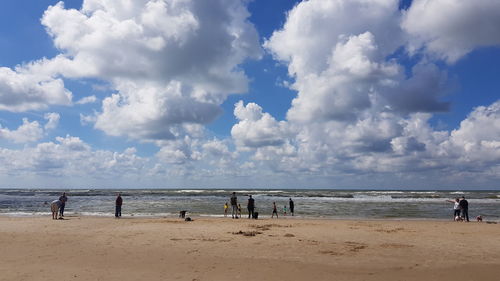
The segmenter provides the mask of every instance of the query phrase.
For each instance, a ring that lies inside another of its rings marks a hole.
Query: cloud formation
[[[33,147],[26,147],[21,150],[12,150],[4,148],[0,148],[0,160],[3,174],[21,175],[26,174],[33,174],[55,176],[60,177],[64,176],[69,177],[73,176],[98,178],[111,176],[116,177],[120,177],[124,174],[131,173],[136,174],[140,172],[144,164],[144,160],[137,156],[135,148],[130,148],[120,153],[116,152],[100,150],[94,150],[86,143],[77,137],[68,136],[64,137],[57,137],[55,142],[46,142],[40,143]]]
[[[83,105],[102,101],[100,108],[91,113],[80,112],[80,122],[115,137],[123,137],[132,142],[150,142],[158,147],[149,157],[141,157],[134,147],[118,152],[96,149],[78,137],[68,136],[36,144],[58,126],[61,116],[54,112],[44,114],[45,123],[25,119],[18,128],[0,128],[0,140],[26,145],[20,150],[0,148],[0,161],[4,174],[66,176],[118,177],[125,173],[140,178],[152,178],[161,183],[168,179],[205,184],[208,179],[235,179],[246,182],[257,174],[264,184],[267,179],[281,180],[328,187],[336,186],[385,185],[395,182],[453,185],[462,181],[492,183],[500,178],[500,101],[474,108],[458,127],[451,130],[438,130],[433,125],[433,113],[450,111],[451,103],[446,99],[452,88],[447,68],[478,47],[499,46],[500,4],[496,1],[414,0],[407,10],[399,10],[399,0],[316,0],[302,1],[286,14],[286,22],[260,45],[260,38],[250,19],[246,0],[148,0],[126,1],[85,0],[81,9],[67,9],[62,2],[48,8],[40,20],[60,53],[52,58],[38,60],[12,68],[0,67],[0,110],[15,112],[40,111],[52,106]],[[239,101],[234,106],[235,122],[228,137],[213,134],[204,127],[223,114],[221,106],[231,94],[246,93],[251,82],[242,68],[247,59],[260,59],[263,49],[287,68],[290,82],[285,85],[296,93],[284,120],[279,120],[257,103]],[[73,101],[73,95],[65,86],[65,79],[88,79],[107,85],[107,90]]]
[[[485,25],[494,26],[498,18],[494,16],[500,10],[491,0],[467,10],[466,1],[415,1],[407,12],[398,10],[398,1],[322,1],[313,0],[300,3],[291,10],[282,29],[275,31],[264,45],[275,57],[287,65],[289,74],[295,80],[290,87],[298,92],[287,114],[287,121],[282,124],[295,132],[294,137],[281,139],[282,146],[269,147],[264,145],[256,145],[254,159],[266,163],[275,171],[296,174],[322,174],[344,178],[350,174],[373,175],[405,173],[406,180],[419,178],[422,173],[432,174],[438,171],[446,171],[451,181],[461,179],[464,171],[470,171],[472,166],[478,167],[474,173],[491,176],[491,164],[499,161],[498,152],[499,134],[484,135],[497,125],[498,102],[486,107],[476,108],[458,129],[449,132],[436,130],[430,125],[431,113],[449,110],[450,104],[442,99],[451,90],[446,71],[440,69],[432,58],[453,62],[475,48],[496,44],[495,32],[490,32],[493,38],[487,38],[473,32]],[[402,48],[412,55],[422,51],[424,55],[409,69],[398,60]],[[443,5],[451,6],[452,20],[441,28],[445,18],[439,16],[444,9]],[[456,20],[461,22],[456,27],[474,23],[472,27],[458,31],[449,30]],[[495,10],[487,13],[483,21],[477,21],[478,11],[489,8]],[[488,152],[490,157],[475,157]],[[474,142],[465,137],[477,136]],[[260,131],[272,130],[270,125]],[[244,132],[252,132],[248,127]]]
[[[95,127],[112,136],[126,136],[133,139],[150,140],[176,139],[184,124],[207,124],[220,114],[219,106],[231,93],[244,93],[247,89],[248,79],[238,65],[250,58],[259,58],[261,54],[258,35],[253,25],[247,20],[249,14],[243,2],[226,0],[208,1],[155,1],[113,2],[101,0],[86,0],[81,10],[65,9],[62,2],[48,8],[41,21],[62,53],[47,64],[47,68],[57,68],[65,77],[96,78],[110,82],[117,92],[103,100],[102,111],[97,113]]]
[[[237,146],[242,149],[269,146],[279,146],[283,143],[287,134],[287,130],[285,122],[278,122],[268,113],[263,113],[260,106],[254,103],[250,103],[244,106],[243,101],[240,101],[235,104],[234,114],[239,121],[239,122],[232,127],[231,134]]]
[[[479,47],[496,46],[500,45],[500,30],[497,28],[500,24],[500,2],[495,0],[469,1],[437,0],[414,0],[408,10],[404,15],[402,26],[405,31],[408,32],[410,40],[408,44],[410,52],[414,53],[423,48],[425,51],[438,58],[443,59],[450,63],[455,62],[462,57],[474,49]]]
[[[44,60],[25,65],[17,66],[14,70],[4,67],[0,67],[0,110],[16,112],[22,112],[30,110],[40,110],[48,108],[51,105],[70,105],[72,101],[72,93],[65,88],[63,80],[53,75],[39,71],[38,65],[44,63]]]
[[[2,128],[0,124],[0,139],[4,139],[10,141],[14,143],[30,143],[38,141],[43,138],[46,133],[51,130],[55,129],[58,125],[61,116],[57,113],[53,112],[44,114],[44,119],[48,120],[47,121],[43,128],[38,121],[30,121],[26,118],[21,119],[23,123],[15,130],[11,130],[7,128]]]

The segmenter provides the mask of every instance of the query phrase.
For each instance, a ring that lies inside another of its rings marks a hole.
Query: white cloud
[[[5,139],[11,141],[15,143],[24,143],[33,142],[37,141],[43,137],[43,129],[37,121],[30,122],[27,118],[23,118],[23,124],[19,126],[16,130],[10,130],[7,128],[0,128],[0,139]]]
[[[407,12],[398,11],[399,0],[304,0],[289,12],[284,26],[265,41],[264,47],[278,60],[288,66],[289,77],[281,84],[297,92],[285,121],[279,121],[256,103],[235,103],[234,114],[237,120],[228,139],[208,138],[204,126],[221,115],[221,105],[230,94],[247,92],[249,80],[240,66],[247,58],[260,58],[261,52],[257,31],[248,20],[247,1],[145,0],[129,1],[85,0],[81,10],[65,9],[62,2],[48,9],[41,20],[61,54],[51,59],[44,59],[12,69],[0,67],[0,110],[21,111],[42,109],[52,105],[71,105],[72,94],[64,88],[63,78],[88,78],[98,80],[111,95],[102,99],[102,106],[96,113],[80,113],[81,124],[91,124],[108,135],[155,143],[160,149],[152,158],[141,158],[133,147],[120,152],[96,150],[79,138],[67,136],[18,150],[0,149],[0,166],[4,174],[95,177],[110,178],[132,175],[164,184],[165,177],[181,184],[196,182],[205,188],[210,180],[217,182],[233,179],[271,184],[281,179],[313,185],[317,179],[318,186],[387,184],[399,178],[405,183],[461,183],[481,178],[490,183],[499,179],[500,143],[500,101],[473,110],[456,130],[440,131],[431,126],[432,112],[447,111],[450,105],[444,99],[449,90],[448,75],[436,58],[453,62],[476,47],[498,45],[498,31],[488,31],[490,26],[497,26],[497,4],[492,1],[474,2],[475,6],[465,1],[415,1]],[[18,129],[0,128],[0,138],[16,143],[29,143],[39,140],[58,125],[60,114],[47,112],[45,125],[25,119]],[[408,51],[425,55],[410,68],[399,60]],[[94,95],[77,100],[74,104],[84,104],[98,101]],[[490,8],[479,21],[477,14]],[[440,19],[441,11],[446,11],[447,19]]]
[[[399,27],[400,14],[398,10],[398,0],[355,0],[347,1],[311,0],[300,3],[290,11],[283,29],[274,32],[272,36],[265,44],[266,48],[272,51],[274,56],[278,59],[289,63],[289,73],[293,76],[300,76],[312,73],[318,74],[329,68],[329,62],[327,58],[331,56],[332,48],[347,37],[360,35],[368,31],[375,36],[380,54],[387,55],[391,53],[402,43],[402,34]]]
[[[497,133],[497,103],[488,107],[476,109],[461,125],[460,129],[451,132],[435,130],[430,124],[431,113],[449,110],[449,103],[441,99],[451,90],[446,71],[439,68],[431,56],[422,58],[409,72],[398,60],[400,56],[390,56],[399,48],[406,46],[415,39],[415,33],[409,32],[407,24],[412,8],[405,16],[404,30],[400,28],[402,14],[398,9],[398,1],[310,1],[299,3],[289,14],[282,29],[274,32],[265,45],[275,58],[287,64],[290,77],[296,80],[289,86],[298,92],[287,114],[287,121],[282,125],[295,134],[282,136],[278,146],[256,145],[252,160],[265,164],[275,172],[297,175],[322,175],[340,178],[345,183],[355,183],[367,176],[375,178],[384,183],[383,174],[391,174],[393,178],[400,174],[407,183],[427,177],[436,183],[457,182],[472,174],[485,176],[487,183],[499,178],[492,170],[491,163],[498,163],[498,134],[484,131],[488,127]],[[252,138],[245,136],[259,129],[253,123],[232,136],[237,144]],[[260,119],[261,107],[250,112],[242,111],[247,119]],[[240,121],[233,129],[241,124],[243,114],[235,110],[235,114]],[[485,20],[494,27],[496,19],[487,16]],[[456,6],[464,6],[464,2],[458,1]],[[482,46],[476,42],[471,48]],[[471,136],[478,136],[475,140],[470,140]],[[446,177],[438,176],[446,172]],[[452,59],[448,53],[445,58]],[[422,1],[415,1],[419,6]]]
[[[26,117],[22,119],[23,123],[15,130],[11,130],[7,128],[2,128],[0,124],[0,139],[5,139],[12,142],[17,143],[27,143],[39,141],[41,139],[42,139],[47,131],[55,129],[58,125],[61,116],[57,113],[52,112],[44,114],[44,119],[47,120],[46,124],[42,127],[38,121],[34,121],[30,122]]]
[[[61,176],[69,177],[76,176],[88,178],[110,177],[120,178],[129,174],[137,174],[141,172],[146,160],[137,156],[134,148],[130,148],[120,153],[116,152],[99,150],[92,150],[90,146],[77,137],[65,136],[67,137],[57,137],[55,142],[46,142],[38,144],[33,147],[26,147],[20,150],[0,149],[0,161],[3,173],[13,175],[38,175]]]
[[[208,161],[210,165],[216,167],[227,168],[236,170],[234,165],[237,163],[238,153],[230,151],[227,143],[216,139],[207,142],[202,145],[203,153],[204,160]]]
[[[423,47],[427,51],[437,57],[444,59],[450,63],[453,63],[474,49],[480,47],[500,45],[500,6],[500,2],[496,0],[469,1],[465,0],[414,0],[404,16],[402,27],[410,34],[410,51],[414,52]]]
[[[500,100],[489,106],[482,106],[475,108],[467,118],[460,123],[460,128],[452,131],[449,141],[445,143],[448,153],[458,158],[461,165],[468,163],[489,163],[493,164],[500,162]]]
[[[239,119],[239,123],[234,125],[231,130],[231,134],[236,143],[237,146],[243,149],[248,148],[255,148],[265,146],[278,146],[283,144],[287,133],[286,123],[276,121],[270,114],[262,112],[262,108],[258,105],[254,103],[250,103],[244,106],[243,101],[240,101],[235,104],[234,115]]]
[[[18,66],[13,70],[5,67],[0,67],[0,110],[4,110],[16,112],[45,109],[50,105],[70,105],[72,98],[71,92],[65,89],[63,80],[46,73],[38,71],[37,65],[45,62],[41,60],[28,65]]]
[[[184,138],[180,138],[176,140],[162,142],[160,151],[156,153],[156,158],[161,162],[171,164],[179,165],[190,164],[191,162],[199,160],[203,154],[199,150],[199,142],[195,139],[190,138],[189,136],[185,136]]]
[[[87,96],[82,98],[74,103],[78,104],[83,104],[94,103],[98,100],[97,99],[95,95],[90,95],[92,96]]]
[[[95,127],[113,136],[124,136],[144,140],[170,139],[177,137],[174,131],[185,124],[205,124],[213,120],[220,112],[219,106],[229,94],[246,92],[248,79],[238,65],[248,58],[260,58],[259,39],[254,26],[246,19],[250,16],[243,1],[221,0],[207,2],[190,0],[182,1],[167,0],[161,1],[125,1],[113,2],[102,0],[85,0],[81,10],[65,9],[62,2],[48,8],[42,19],[57,48],[63,53],[49,62],[46,67],[57,70],[66,77],[86,77],[103,79],[109,82],[118,92],[103,100],[102,111],[97,113]]]
[[[57,128],[58,124],[59,124],[60,116],[58,113],[52,112],[51,113],[47,113],[44,115],[44,119],[48,120],[44,127],[46,131],[47,130],[51,130]]]

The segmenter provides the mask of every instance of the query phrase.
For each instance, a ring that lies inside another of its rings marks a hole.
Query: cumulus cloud
[[[494,164],[500,160],[500,100],[489,106],[481,106],[474,109],[465,120],[462,121],[459,128],[451,132],[450,139],[444,144],[448,147],[447,152],[460,160],[461,164],[466,163],[471,163],[482,162]]]
[[[265,44],[266,48],[278,59],[288,64],[289,73],[296,81],[290,86],[298,92],[287,115],[288,120],[303,123],[332,120],[349,120],[353,122],[369,108],[386,108],[405,113],[447,111],[449,107],[447,103],[440,100],[444,95],[448,86],[447,75],[441,71],[432,63],[423,61],[414,66],[408,78],[404,67],[395,59],[388,59],[397,49],[405,45],[408,36],[400,27],[401,13],[398,9],[398,1],[312,1],[299,3],[288,15],[287,21],[281,30],[275,32]]]
[[[57,137],[55,142],[46,142],[38,144],[33,147],[26,147],[20,150],[14,150],[3,148],[0,149],[0,161],[4,174],[8,174],[21,175],[26,174],[31,175],[70,176],[97,177],[110,177],[108,176],[120,177],[128,173],[140,173],[145,163],[145,160],[137,156],[135,148],[130,148],[120,153],[116,152],[100,150],[94,150],[86,143],[77,137],[67,136],[65,137]]]
[[[287,20],[282,29],[274,32],[272,36],[264,45],[272,51],[274,56],[278,59],[289,63],[289,72],[292,76],[313,73],[317,74],[327,69],[329,62],[326,58],[330,57],[332,49],[338,42],[349,36],[363,34],[369,30],[379,41],[379,48],[381,53],[387,55],[391,53],[401,44],[402,36],[398,23],[400,17],[397,0],[367,1],[363,0],[345,1],[330,1],[315,0],[301,2],[288,13]]]
[[[5,110],[15,112],[21,112],[29,110],[37,110],[44,109],[51,105],[70,105],[72,98],[71,92],[65,89],[63,80],[52,75],[38,70],[37,64],[44,64],[44,60],[21,66],[17,66],[14,70],[4,67],[0,67],[0,110]]]
[[[262,112],[262,108],[258,105],[254,103],[250,103],[244,106],[243,101],[240,101],[235,104],[234,114],[239,121],[239,122],[232,127],[231,134],[237,145],[239,147],[243,149],[248,148],[253,148],[265,146],[278,146],[283,144],[287,133],[286,123],[276,121],[270,114]]]
[[[51,112],[44,115],[44,119],[47,120],[46,124],[42,127],[38,121],[30,121],[26,118],[21,119],[23,123],[15,130],[11,130],[7,128],[2,128],[0,124],[0,139],[5,139],[12,142],[17,143],[27,143],[34,142],[38,141],[44,137],[45,133],[49,130],[55,129],[58,125],[60,117],[58,113]]]
[[[227,142],[215,139],[214,139],[207,142],[202,145],[203,154],[203,158],[208,161],[209,164],[216,167],[227,168],[234,169],[237,162],[237,157],[238,159],[239,154],[230,150],[228,146]]]
[[[37,141],[43,137],[43,129],[40,125],[38,121],[29,122],[27,118],[23,118],[23,124],[19,126],[16,130],[10,130],[7,128],[0,128],[0,139],[5,139],[11,141],[15,143],[22,143],[33,142]]]
[[[483,175],[490,183],[499,179],[500,101],[474,109],[457,129],[442,132],[432,126],[433,113],[450,110],[445,96],[451,90],[448,75],[438,58],[452,63],[477,47],[498,45],[498,31],[489,27],[498,25],[498,3],[488,0],[476,2],[436,0],[432,1],[414,0],[407,11],[398,10],[399,0],[312,0],[299,2],[287,15],[285,25],[265,40],[264,47],[274,58],[287,66],[289,75],[285,86],[297,92],[284,120],[278,120],[256,103],[235,103],[234,114],[237,120],[228,139],[208,138],[204,127],[222,114],[220,106],[230,94],[247,92],[249,80],[240,66],[247,59],[261,57],[258,34],[249,19],[246,1],[147,0],[127,1],[85,0],[80,10],[66,9],[62,2],[48,8],[41,20],[61,54],[10,69],[0,67],[0,110],[18,111],[39,110],[52,105],[72,105],[72,94],[64,88],[63,78],[95,79],[107,86],[108,96],[102,98],[101,108],[92,114],[80,113],[81,124],[91,124],[108,135],[155,143],[160,150],[149,159],[138,157],[134,147],[121,152],[96,150],[79,138],[68,136],[19,150],[0,149],[0,161],[4,174],[92,175],[96,177],[121,175],[125,173],[159,179],[163,177],[196,180],[206,187],[206,179],[240,177],[248,179],[253,175],[299,179],[324,179],[323,186],[348,183],[387,183],[387,175],[409,182],[430,178],[429,182],[454,182]],[[25,119],[18,129],[0,128],[0,138],[17,143],[35,142],[59,125],[60,114],[47,112],[45,125]],[[84,104],[96,102],[96,96],[87,96],[73,103]],[[402,62],[407,53],[424,55]]]
[[[170,141],[166,141],[162,143],[160,151],[156,153],[156,158],[161,162],[171,164],[181,165],[185,164],[189,164],[200,159],[202,154],[199,149],[199,141],[188,136],[184,136],[186,137]]]
[[[113,2],[101,0],[85,0],[81,10],[66,9],[62,2],[48,8],[41,21],[62,53],[47,64],[47,68],[56,69],[66,77],[86,77],[103,79],[109,82],[117,92],[103,101],[102,111],[97,113],[95,127],[111,135],[146,140],[171,139],[176,137],[175,131],[184,124],[207,124],[220,114],[219,106],[229,94],[246,92],[248,79],[238,65],[248,58],[260,58],[259,38],[254,26],[247,20],[249,14],[243,1],[218,0],[214,1],[129,1]]]
[[[411,52],[417,52],[421,47],[431,54],[452,63],[456,61],[474,49],[480,47],[500,45],[500,30],[497,28],[500,24],[500,2],[495,0],[468,1],[464,0],[457,1],[449,0],[414,0],[408,10],[404,15],[402,26],[406,32],[410,34],[409,48]]]
[[[278,145],[270,146],[257,142],[252,160],[265,163],[276,172],[283,173],[338,176],[345,179],[349,175],[363,175],[404,174],[405,180],[421,178],[422,173],[433,176],[435,180],[453,180],[451,175],[458,175],[475,165],[474,173],[488,175],[490,180],[496,178],[488,165],[498,162],[498,139],[497,120],[498,102],[490,106],[475,109],[458,129],[450,132],[437,130],[430,125],[433,112],[449,111],[450,104],[443,99],[451,89],[447,73],[432,59],[443,58],[452,62],[476,47],[496,44],[495,38],[489,41],[474,40],[467,46],[459,42],[460,35],[445,29],[433,28],[436,22],[422,29],[411,29],[421,23],[423,27],[427,23],[423,18],[439,15],[446,9],[425,9],[424,14],[417,15],[416,11],[424,4],[436,8],[447,1],[415,1],[407,12],[398,10],[398,1],[320,1],[313,0],[299,3],[288,13],[286,23],[264,43],[274,57],[287,65],[290,77],[294,79],[290,86],[297,94],[282,126],[294,133],[290,135],[280,135],[276,125],[272,131],[280,141]],[[259,120],[262,109],[250,111],[241,105],[236,105],[235,116],[241,121],[233,128],[232,137],[242,147],[251,133],[259,132],[255,123],[234,132],[246,120]],[[481,2],[469,11],[465,11],[465,1],[449,2],[451,13],[463,12],[467,15],[458,26],[470,23],[472,14],[489,7],[496,10],[488,13],[484,22],[474,22],[473,29],[485,25],[496,26],[493,15],[500,10],[490,1]],[[411,54],[422,51],[439,56],[425,56],[408,69],[393,55],[406,47]],[[438,171],[447,173],[450,177],[436,178]],[[453,16],[448,27],[461,18]],[[450,48],[437,48],[442,43]],[[472,32],[465,28],[467,38]],[[488,157],[474,156],[489,153]],[[441,16],[441,22],[447,21]]]

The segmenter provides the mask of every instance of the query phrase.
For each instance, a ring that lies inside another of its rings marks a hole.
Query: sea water
[[[249,194],[253,197],[260,217],[271,216],[273,201],[278,207],[279,214],[283,215],[284,205],[290,217],[288,202],[291,197],[295,204],[295,217],[304,218],[363,219],[452,219],[453,203],[445,201],[465,196],[469,203],[469,215],[472,219],[479,215],[490,221],[500,221],[500,191],[446,191],[428,190],[424,191],[392,190],[357,190],[269,189],[139,189],[130,190],[92,189],[88,190],[78,189],[59,190],[53,189],[0,189],[0,214],[12,216],[29,216],[48,215],[50,211],[49,203],[58,198],[64,190],[68,197],[65,214],[72,215],[113,216],[116,193],[121,192],[123,200],[122,216],[149,216],[154,217],[177,216],[180,210],[188,210],[188,216],[223,216],[223,204],[229,201],[232,192],[236,192],[244,216],[246,212],[246,206]]]

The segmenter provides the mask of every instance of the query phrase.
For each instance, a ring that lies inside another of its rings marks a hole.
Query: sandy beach
[[[191,223],[175,218],[124,218],[120,219],[72,216],[62,220],[53,220],[48,217],[0,217],[0,280],[223,280],[454,280],[498,280],[500,273],[500,224],[470,222],[462,223],[439,221],[372,221],[293,219],[261,219],[257,220],[221,218],[196,218]]]

